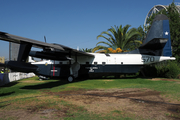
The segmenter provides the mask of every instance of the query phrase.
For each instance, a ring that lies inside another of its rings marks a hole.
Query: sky
[[[120,27],[120,25],[124,26],[128,24],[136,28],[143,25],[147,14],[151,8],[155,5],[167,5],[171,4],[173,0],[0,0],[0,31],[15,35],[32,39],[40,41],[44,41],[44,35],[48,43],[56,43],[64,45],[75,49],[80,48],[92,48],[96,46],[97,42],[105,40],[103,38],[95,39],[98,35],[115,25]],[[4,56],[7,60],[9,57],[9,43],[4,41],[0,41],[0,57]],[[175,0],[175,2],[180,2],[180,0]]]

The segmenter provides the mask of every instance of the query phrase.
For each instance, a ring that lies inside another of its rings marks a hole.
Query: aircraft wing
[[[28,46],[30,46],[29,49],[32,47],[41,48],[44,50],[40,52],[32,51],[28,50],[30,55],[35,56],[33,57],[38,57],[48,59],[61,60],[63,55],[63,59],[64,61],[64,57],[67,55],[72,56],[70,55],[85,56],[94,56],[91,54],[89,54],[85,52],[79,51],[75,49],[73,49],[69,47],[58,44],[52,44],[39,41],[31,39],[18,36],[10,34],[3,32],[0,31],[0,40],[9,41],[7,42],[12,42],[20,44],[20,47],[24,45],[25,44],[27,44],[23,47],[26,47],[23,51],[28,49],[27,45]],[[18,52],[20,53],[18,54],[22,54],[22,50]],[[27,55],[27,52],[26,53]]]
[[[53,45],[60,46],[64,49],[64,51],[60,51],[63,53],[67,55],[69,55],[69,53],[74,56],[76,55],[79,56],[94,56],[94,55],[81,51],[74,49],[71,48],[66,46],[54,43]]]
[[[34,46],[32,47],[43,48],[47,48],[45,47],[49,48],[47,47],[51,48],[54,48],[62,50],[65,50],[60,46],[59,46],[43,42],[31,39],[18,36],[10,34],[3,32],[0,31],[0,40],[2,40],[10,42],[19,43],[20,44],[25,42],[26,43],[32,44]]]
[[[18,52],[17,61],[7,61],[4,65],[12,70],[22,72],[32,72],[37,73],[39,72],[39,68],[29,63],[26,63],[28,56],[31,56],[39,58],[55,60],[60,60],[58,61],[67,60],[72,60],[72,56],[75,56],[77,58],[76,56],[91,56],[93,57],[95,56],[81,51],[80,51],[58,44],[52,44],[39,41],[31,39],[18,36],[10,34],[3,32],[0,31],[0,40],[16,43],[20,44],[19,50]],[[33,47],[42,48],[42,51],[31,51],[32,46]]]

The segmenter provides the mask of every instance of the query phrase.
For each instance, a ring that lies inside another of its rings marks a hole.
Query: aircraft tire
[[[71,75],[67,78],[68,82],[73,82],[74,80],[74,76]]]

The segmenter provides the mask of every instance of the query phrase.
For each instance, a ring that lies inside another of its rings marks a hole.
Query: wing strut
[[[28,43],[21,43],[20,45],[18,57],[17,61],[22,62],[26,62],[27,59],[32,46],[32,44]]]
[[[14,71],[23,72],[28,72],[26,73],[31,72],[37,73],[39,72],[39,68],[36,66],[29,63],[26,63],[26,61],[27,59],[32,46],[32,44],[24,42],[21,42],[20,45],[18,57],[17,61],[6,61],[6,67],[7,67]]]

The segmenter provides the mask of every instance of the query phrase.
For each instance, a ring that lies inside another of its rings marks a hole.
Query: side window
[[[97,62],[94,62],[95,65],[97,65]]]
[[[107,62],[102,62],[102,65],[105,65],[106,63]]]

